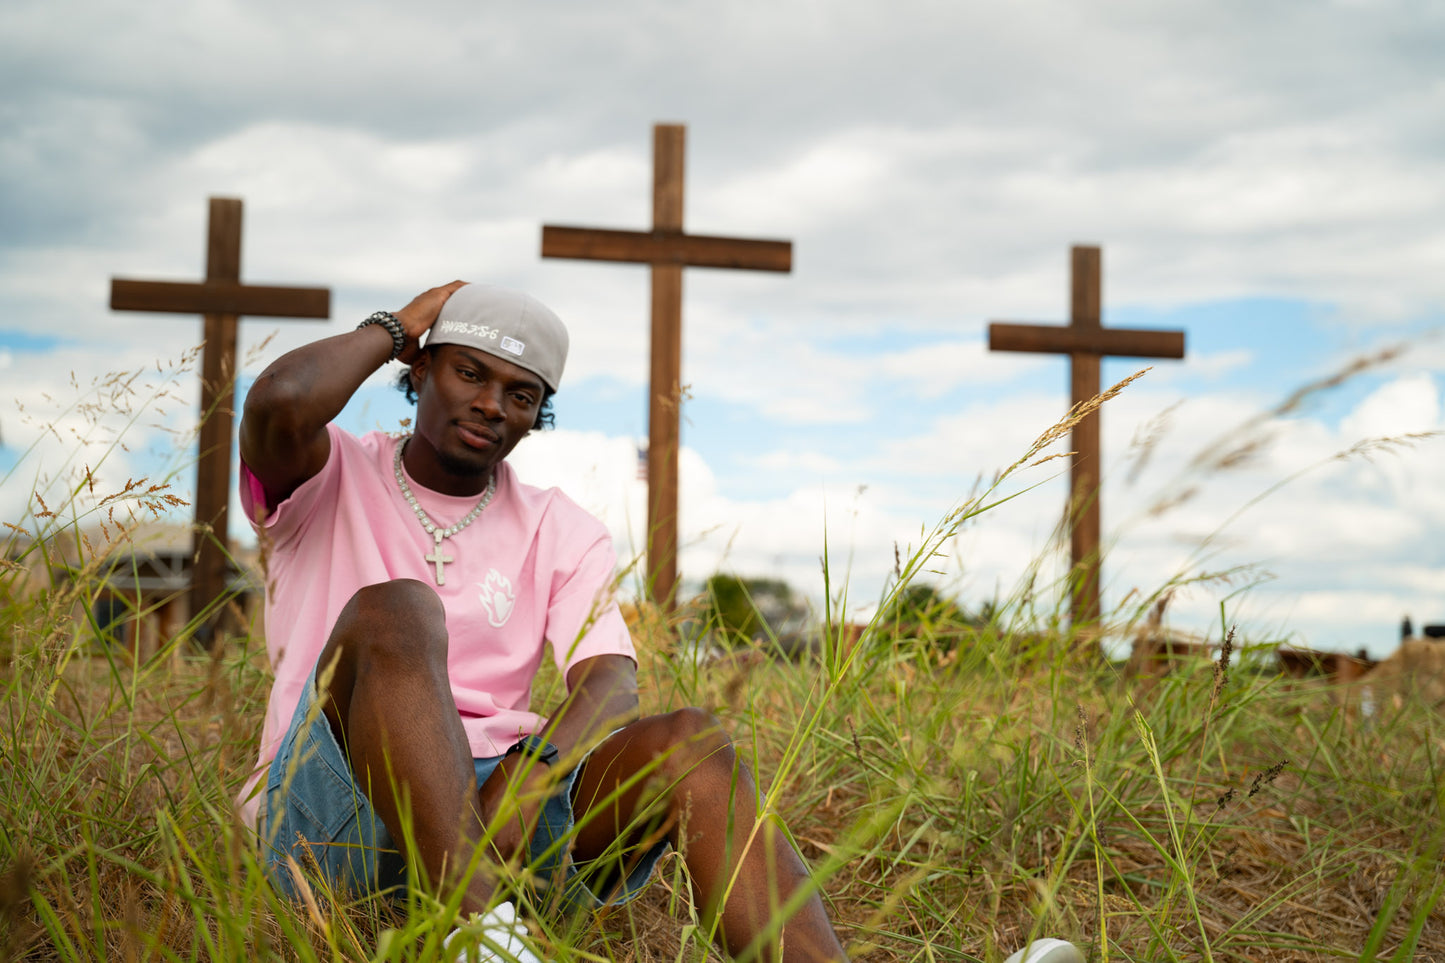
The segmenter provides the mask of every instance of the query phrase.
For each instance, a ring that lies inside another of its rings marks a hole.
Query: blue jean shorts
[[[359,893],[404,889],[407,874],[400,850],[357,782],[318,702],[314,680],[307,685],[268,772],[260,831],[268,874],[279,891],[293,899],[299,896],[288,854],[302,870],[322,877],[334,888]],[[599,896],[591,867],[575,865],[568,852],[575,825],[570,794],[581,764],[559,779],[555,792],[545,803],[529,845],[529,866],[533,878],[566,908],[591,908],[630,901],[645,887],[656,864],[669,845],[665,840],[654,844],[623,874],[614,874]],[[503,756],[473,759],[478,787],[489,777]]]

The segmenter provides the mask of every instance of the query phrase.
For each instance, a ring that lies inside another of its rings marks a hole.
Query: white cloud
[[[1258,352],[1246,349],[1235,349],[1221,352],[1188,354],[1181,365],[1159,365],[1151,375],[1151,380],[1167,379],[1177,371],[1183,371],[1206,378],[1219,379],[1245,368],[1254,362]]]
[[[4,444],[17,457],[0,488],[0,518],[9,521],[28,519],[27,528],[47,509],[58,517],[47,526],[78,518],[91,525],[116,507],[122,520],[136,496],[159,484],[158,495],[172,494],[188,501],[194,483],[186,449],[196,425],[196,386],[188,360],[157,363],[134,350],[113,357],[111,370],[95,377],[86,373],[94,358],[77,349],[49,354],[44,365],[15,364],[6,384],[10,413],[4,424]],[[185,514],[185,508],[154,503],[161,510]]]
[[[787,449],[766,452],[747,459],[749,466],[757,471],[774,474],[829,476],[840,472],[845,467],[838,459],[819,452]]]
[[[1440,393],[1434,378],[1428,373],[1419,372],[1395,378],[1366,397],[1343,421],[1341,427],[1345,435],[1363,438],[1377,438],[1440,430],[1443,426],[1441,414]]]
[[[73,367],[79,380],[178,353],[200,338],[194,319],[118,316],[104,309],[109,276],[198,278],[207,194],[246,198],[245,279],[334,287],[331,325],[250,319],[241,326],[244,346],[276,330],[264,360],[456,276],[532,289],[573,325],[568,382],[639,386],[646,380],[647,269],[537,259],[542,222],[645,229],[652,195],[648,124],[662,118],[689,122],[687,225],[696,232],[792,238],[797,269],[788,277],[690,270],[685,281],[685,378],[699,400],[759,416],[747,450],[686,452],[686,572],[728,563],[815,580],[824,522],[867,596],[892,566],[892,551],[1014,457],[1062,412],[1064,398],[1029,381],[1057,359],[990,358],[981,345],[989,318],[1060,322],[1067,313],[1066,246],[1078,241],[1105,245],[1105,307],[1180,307],[1241,297],[1306,301],[1335,316],[1309,333],[1343,352],[1376,342],[1370,325],[1438,324],[1445,298],[1445,142],[1440,137],[1442,16],[1405,0],[1364,5],[1179,3],[839,4],[699,5],[650,2],[482,8],[439,0],[407,6],[153,4],[137,11],[84,0],[67,8],[21,0],[0,9],[0,208],[0,329],[65,339],[58,353],[9,347],[5,393],[30,394]],[[1328,462],[1362,436],[1440,425],[1440,341],[1424,344],[1338,424],[1308,415],[1253,426],[1268,445],[1229,471],[1190,472],[1191,457],[1221,433],[1238,445],[1255,412],[1310,375],[1292,347],[1247,338],[1159,370],[1105,411],[1111,594],[1152,585],[1203,553],[1211,565],[1266,560],[1279,576],[1240,611],[1283,612],[1318,637],[1342,638],[1425,593],[1444,523],[1437,442],[1395,456]],[[635,546],[642,505],[629,423],[596,435],[560,432],[531,441],[517,454],[538,477],[564,479]],[[1046,547],[1062,501],[1059,461],[1021,478],[1047,481],[969,528],[948,564],[971,593],[1011,584]],[[722,464],[770,471],[778,496],[759,501],[731,497]],[[1161,411],[1180,401],[1133,486],[1130,440]],[[1178,615],[1209,622],[1225,589],[1198,588]],[[1360,604],[1328,607],[1341,570],[1366,584]],[[1143,514],[1159,493],[1199,492],[1157,521]],[[800,426],[811,434],[784,451],[765,432]],[[1322,464],[1256,506],[1244,507],[1281,478]],[[5,419],[7,446],[32,437]],[[189,401],[164,420],[172,428],[189,417]]]

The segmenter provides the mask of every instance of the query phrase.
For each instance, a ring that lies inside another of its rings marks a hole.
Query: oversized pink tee
[[[434,565],[424,559],[435,545],[402,495],[394,475],[393,458],[399,439],[377,431],[359,438],[330,425],[331,452],[325,467],[269,513],[261,483],[242,465],[241,498],[248,517],[269,545],[265,623],[268,652],[275,676],[261,737],[259,766],[240,794],[242,816],[253,822],[260,802],[251,792],[272,759],[340,611],[359,588],[399,578],[417,579],[433,587],[443,602],[449,635],[449,671],[453,693],[474,757],[497,756],[524,734],[540,731],[546,720],[528,710],[532,682],[548,641],[560,672],[594,656],[616,654],[636,659],[630,636],[611,593],[616,559],[606,527],[557,489],[542,490],[520,483],[506,462],[497,467],[497,490],[491,504],[467,528],[443,542],[445,585],[436,586]],[[476,496],[454,497],[427,490],[407,476],[412,492],[431,519],[445,528],[463,519],[478,502]]]

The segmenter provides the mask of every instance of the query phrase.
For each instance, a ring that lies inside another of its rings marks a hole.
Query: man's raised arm
[[[330,453],[326,425],[337,416],[364,380],[390,359],[396,347],[392,336],[383,325],[372,324],[289,351],[266,368],[247,394],[240,430],[240,451],[243,462],[264,486],[269,505],[277,505],[323,468]],[[466,282],[455,281],[420,294],[395,315],[402,327],[406,344],[397,359],[409,364],[418,354],[420,337],[431,327],[448,297]]]

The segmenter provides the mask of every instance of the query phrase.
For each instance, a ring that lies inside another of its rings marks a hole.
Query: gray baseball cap
[[[472,347],[519,366],[539,376],[553,392],[558,389],[565,364],[569,343],[568,331],[553,311],[527,294],[489,285],[468,284],[455,291],[445,303],[428,335],[426,345],[455,344]]]

